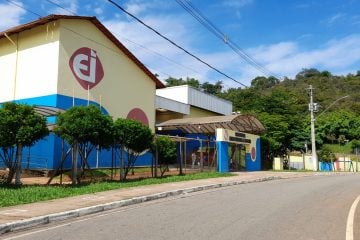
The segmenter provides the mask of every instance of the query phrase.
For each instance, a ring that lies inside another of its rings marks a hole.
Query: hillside
[[[350,142],[352,146],[357,146],[360,138],[360,71],[355,75],[348,74],[347,76],[336,76],[327,71],[321,72],[315,69],[305,69],[296,75],[295,79],[287,79],[280,81],[272,77],[258,77],[251,81],[251,87],[245,89],[237,88],[228,89],[218,95],[233,102],[234,106],[234,111],[253,114],[258,117],[265,126],[267,130],[262,137],[263,159],[268,162],[272,162],[272,157],[286,154],[290,151],[305,151],[305,144],[310,144],[310,115],[308,109],[309,99],[308,90],[310,84],[314,89],[314,101],[320,105],[319,111],[315,115],[316,140],[318,149],[321,149],[322,145],[326,143],[334,143],[343,144],[346,142]],[[347,95],[350,96],[334,103],[336,100]],[[324,112],[331,104],[333,104],[329,109]]]

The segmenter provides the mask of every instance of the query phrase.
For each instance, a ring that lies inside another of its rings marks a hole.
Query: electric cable
[[[179,66],[187,69],[200,74],[199,72],[193,69],[176,62],[165,56],[161,54],[149,49],[142,45],[123,37],[125,40],[141,47],[146,50],[151,52],[165,59],[170,62]],[[110,47],[109,47],[102,43],[92,39],[77,32],[67,27],[63,26],[61,26],[65,29],[79,36],[95,43],[102,46],[111,51],[116,52]],[[23,6],[22,6],[11,0],[4,0],[28,12],[41,18],[43,16]],[[54,3],[53,1],[49,0],[44,0],[46,1],[76,15],[76,14],[65,8],[60,5]],[[168,75],[166,76],[171,77],[171,75],[167,73],[163,72],[160,72],[164,75]],[[225,85],[229,87],[230,86],[224,83],[222,84]],[[148,68],[152,68],[153,67],[147,66]]]
[[[140,19],[126,10],[118,4],[112,0],[108,0],[108,2],[109,2],[122,11],[133,18],[144,26],[152,31],[156,34],[164,39],[170,43],[183,51],[194,58],[200,62],[204,64],[218,73],[235,82],[245,87],[247,87],[247,86],[230,76],[214,67],[208,63],[198,57],[179,45],[150,26],[148,25]]]
[[[18,7],[35,15],[41,18],[42,17],[41,15],[30,10],[26,8],[21,5],[20,5],[17,3],[11,0],[4,0],[6,1],[13,5]]]
[[[192,16],[201,24],[212,33],[231,48],[237,54],[250,65],[258,70],[268,76],[273,76],[279,79],[283,79],[281,76],[271,71],[261,64],[254,58],[248,54],[229,38],[207,18],[202,14],[200,10],[193,5],[190,1],[184,0],[176,0],[177,3],[186,11]]]
[[[58,4],[55,2],[51,0],[44,0],[64,10],[72,14],[73,15],[78,15],[76,13],[70,10],[63,7],[59,4]]]

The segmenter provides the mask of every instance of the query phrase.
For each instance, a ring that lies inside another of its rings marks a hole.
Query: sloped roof
[[[214,134],[217,128],[221,128],[228,129],[236,131],[254,134],[258,134],[262,133],[265,129],[261,122],[253,116],[249,115],[241,115],[236,115],[218,116],[206,117],[194,118],[174,119],[166,121],[156,125],[157,128],[161,127],[164,130],[169,130],[178,129],[186,133],[195,133],[210,134]]]
[[[6,37],[5,34],[9,36],[38,26],[43,25],[56,20],[63,19],[72,19],[87,20],[91,22],[110,40],[128,57],[154,81],[156,85],[156,88],[165,88],[164,84],[141,63],[122,43],[95,17],[83,16],[58,15],[49,15],[40,19],[28,23],[11,28],[0,33],[0,39]]]

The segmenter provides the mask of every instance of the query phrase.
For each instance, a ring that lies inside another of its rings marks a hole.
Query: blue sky
[[[191,0],[191,3],[231,40],[263,66],[280,76],[286,76],[292,78],[304,68],[316,68],[320,70],[327,70],[334,74],[345,75],[360,70],[360,0],[213,0]],[[159,74],[161,81],[169,76],[176,77],[194,77],[202,81],[215,82],[221,79],[226,87],[240,87],[240,85],[215,72],[184,53],[142,26],[105,0],[92,1],[88,0],[52,0],[70,11],[64,10],[45,0],[11,0],[11,1],[43,16],[54,13],[61,14],[71,14],[95,16],[154,73]],[[120,5],[166,36],[218,69],[246,85],[249,85],[253,77],[265,75],[247,63],[226,45],[201,25],[174,0],[114,0]],[[37,19],[36,15],[24,10],[5,0],[0,0],[0,31],[21,24]]]

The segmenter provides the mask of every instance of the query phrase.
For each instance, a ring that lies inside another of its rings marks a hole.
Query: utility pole
[[[318,170],[318,163],[316,151],[315,132],[315,123],[314,110],[317,111],[317,104],[313,102],[313,88],[310,84],[308,89],[310,93],[310,101],[309,108],[310,114],[311,132],[311,136],[312,152],[312,156],[313,170],[316,171]]]

